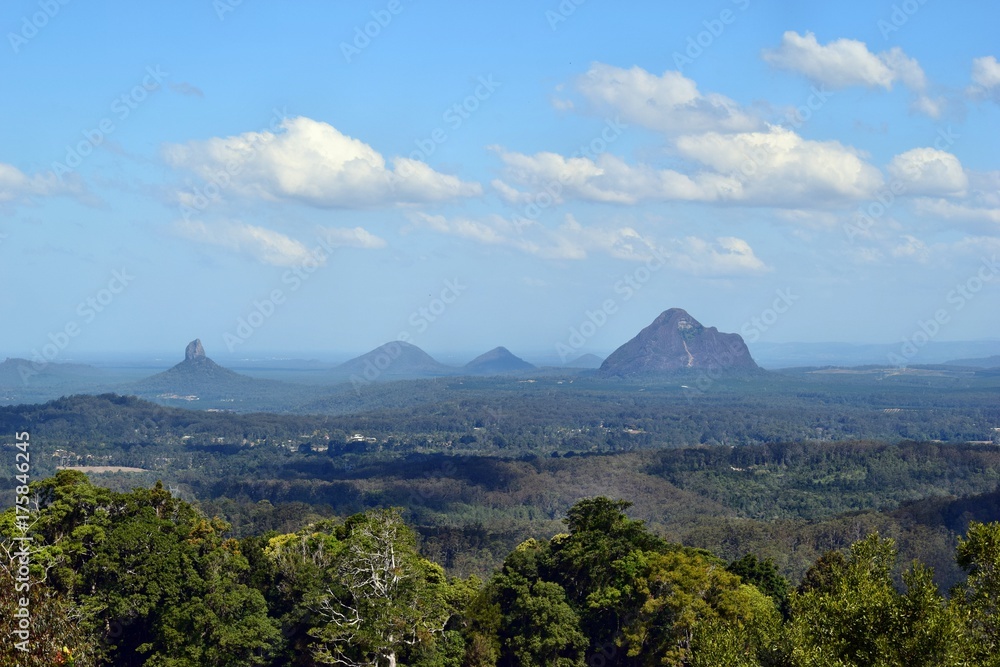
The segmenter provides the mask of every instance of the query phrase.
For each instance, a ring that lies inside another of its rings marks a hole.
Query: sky
[[[991,1],[881,0],[811,3],[746,0],[611,3],[604,0],[462,3],[409,0],[358,2],[199,0],[152,3],[8,0],[0,6],[0,313],[0,355],[68,361],[95,356],[182,352],[185,343],[199,337],[211,357],[343,356],[401,338],[437,355],[473,355],[501,344],[526,358],[606,355],[671,306],[684,308],[704,325],[742,334],[748,342],[878,342],[918,349],[932,342],[996,339],[1000,300],[1000,6]]]

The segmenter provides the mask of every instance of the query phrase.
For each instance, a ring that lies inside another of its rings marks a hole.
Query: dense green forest
[[[65,471],[31,485],[32,512],[19,519],[13,508],[0,515],[0,534],[6,553],[0,564],[2,659],[6,665],[159,665],[200,667],[230,665],[509,666],[660,665],[693,666],[943,666],[1000,665],[1000,524],[971,523],[951,554],[963,576],[949,590],[941,591],[925,563],[906,563],[902,577],[894,577],[899,556],[896,541],[876,533],[861,536],[846,548],[821,554],[801,577],[789,582],[771,560],[749,552],[734,560],[665,539],[628,514],[630,502],[599,497],[581,500],[568,509],[556,534],[519,543],[485,578],[449,576],[441,565],[420,551],[418,537],[396,509],[375,509],[340,519],[317,520],[297,530],[233,538],[227,524],[172,496],[162,485],[119,493],[93,484],[79,471]],[[27,556],[19,556],[17,536],[33,540]]]
[[[718,381],[692,397],[687,388],[651,383],[473,378],[394,383],[352,398],[365,409],[330,408],[323,415],[181,410],[119,395],[73,396],[42,404],[0,407],[0,449],[9,471],[0,479],[0,507],[20,496],[15,433],[29,431],[33,513],[30,604],[39,655],[36,664],[181,665],[551,665],[986,665],[1000,606],[988,580],[1000,517],[1000,407],[992,378],[932,376],[869,378],[806,373],[743,381]],[[16,513],[8,509],[1,526],[9,556],[15,557]],[[369,571],[397,571],[398,579],[357,579],[362,556]]]
[[[938,584],[949,587],[961,576],[951,553],[970,520],[999,520],[994,493],[1000,483],[1000,447],[989,444],[892,440],[755,439],[736,447],[713,440],[692,446],[663,446],[648,433],[691,421],[690,409],[647,395],[638,384],[633,393],[651,416],[639,419],[632,403],[626,416],[621,405],[579,407],[581,399],[551,401],[550,410],[482,412],[479,404],[435,404],[401,418],[393,410],[338,417],[210,412],[173,409],[117,395],[71,397],[40,405],[0,408],[0,435],[5,461],[13,462],[13,434],[22,429],[33,433],[32,467],[35,478],[54,475],[58,466],[127,466],[138,471],[94,473],[102,484],[121,492],[162,481],[173,494],[230,523],[233,535],[241,538],[272,530],[291,532],[312,521],[396,505],[418,533],[422,550],[455,575],[488,575],[520,541],[553,535],[569,508],[581,498],[603,495],[631,499],[634,514],[665,538],[733,558],[750,551],[772,557],[784,576],[798,578],[824,550],[842,548],[874,529],[895,538],[905,561],[917,557],[934,566]],[[981,432],[990,432],[996,410],[995,395],[976,393],[976,400],[943,392],[933,413],[975,424]],[[735,390],[719,390],[717,407],[709,401],[700,408],[716,432],[736,432],[732,404],[758,400]],[[839,411],[862,410],[850,391],[843,394],[844,408],[830,400],[826,423],[837,423]],[[15,481],[12,472],[0,479],[0,504],[11,503]],[[898,416],[867,408],[873,421]],[[766,404],[754,413],[761,422],[768,416]],[[910,404],[931,400],[917,393]]]

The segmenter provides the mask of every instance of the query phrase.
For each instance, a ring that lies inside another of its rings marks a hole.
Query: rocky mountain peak
[[[706,328],[683,309],[671,308],[662,313],[636,336],[620,347],[605,360],[600,369],[601,374],[623,376],[665,372],[694,371],[709,369],[720,371],[754,371],[759,368],[752,358],[741,336],[719,332],[715,327]]]
[[[196,339],[188,344],[185,351],[185,361],[191,361],[206,358],[206,353],[200,339]]]

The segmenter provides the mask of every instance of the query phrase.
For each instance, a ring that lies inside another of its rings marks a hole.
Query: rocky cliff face
[[[759,370],[740,335],[721,333],[714,327],[706,328],[682,309],[673,308],[664,312],[632,339],[620,347],[608,357],[600,367],[600,374],[610,376],[628,376],[654,373],[695,371],[704,370],[746,372]]]
[[[185,352],[185,360],[189,361],[206,357],[205,351],[200,339],[196,339],[187,345]]]

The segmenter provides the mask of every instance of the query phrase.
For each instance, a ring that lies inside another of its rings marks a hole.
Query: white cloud
[[[916,209],[918,213],[928,217],[933,217],[956,222],[983,223],[990,225],[1000,225],[1000,207],[985,207],[953,202],[943,199],[923,198],[916,201]]]
[[[585,259],[590,251],[600,251],[618,259],[631,260],[644,260],[651,257],[652,244],[631,227],[605,227],[581,225],[573,215],[567,215],[564,223],[549,235],[553,243],[549,248],[542,247],[538,253],[546,258],[565,259]]]
[[[866,162],[861,152],[835,141],[813,141],[804,139],[791,130],[774,126],[766,132],[731,134],[710,133],[679,137],[676,148],[683,155],[714,169],[718,175],[728,178],[721,199],[761,205],[797,208],[817,208],[850,202],[871,197],[883,183],[881,171]]]
[[[659,169],[645,164],[631,165],[616,156],[605,153],[595,158],[569,158],[552,153],[523,154],[498,150],[505,165],[505,180],[494,181],[493,186],[507,202],[517,205],[534,203],[543,208],[571,199],[622,204],[634,204],[644,201],[735,202],[764,206],[803,208],[820,208],[845,204],[872,197],[883,184],[882,172],[865,161],[861,153],[836,141],[823,142],[806,140],[790,130],[775,126],[764,132],[726,134],[713,132],[680,136],[676,141],[676,150],[680,155],[702,165],[690,175],[671,169]]]
[[[930,251],[924,242],[911,235],[903,235],[895,245],[890,250],[890,254],[896,258],[907,258],[919,261],[926,261],[930,255]]]
[[[549,205],[562,202],[568,198],[607,203],[634,204],[642,200],[708,201],[714,199],[721,183],[719,178],[711,174],[699,174],[692,177],[670,169],[658,169],[645,165],[630,165],[618,157],[605,152],[595,159],[580,157],[569,158],[553,153],[545,152],[532,155],[501,151],[500,156],[505,164],[507,179],[530,190],[518,190],[502,180],[494,181],[493,185],[505,200],[513,204],[535,203]]]
[[[662,132],[725,131],[743,131],[755,129],[760,126],[760,122],[745,112],[730,98],[717,94],[701,94],[695,82],[676,71],[667,71],[658,76],[636,66],[628,70],[595,62],[586,74],[578,80],[577,86],[581,93],[593,103],[612,108],[626,120]]]
[[[177,220],[173,226],[173,231],[182,237],[202,243],[219,246],[255,259],[263,263],[276,266],[296,266],[313,256],[304,244],[278,232],[261,227],[234,221],[207,223],[194,220]]]
[[[948,102],[942,97],[934,98],[927,94],[928,82],[925,74],[918,62],[898,47],[877,54],[870,51],[864,42],[843,38],[821,45],[812,31],[801,35],[793,31],[786,31],[778,48],[763,50],[763,59],[776,67],[802,74],[820,85],[836,89],[858,86],[890,90],[897,81],[915,94],[912,109],[934,118],[940,117]]]
[[[201,243],[221,247],[268,265],[286,267],[299,266],[311,261],[322,266],[328,257],[327,247],[347,246],[366,248],[379,248],[385,246],[385,241],[359,227],[351,229],[326,227],[320,228],[318,237],[309,245],[276,231],[238,221],[218,221],[210,223],[194,220],[177,220],[171,230],[179,236]]]
[[[318,239],[333,247],[350,247],[366,249],[377,249],[386,247],[386,241],[361,227],[348,228],[330,227],[321,227],[318,231]]]
[[[880,54],[873,54],[862,41],[842,38],[821,46],[812,32],[801,35],[793,31],[788,31],[783,34],[781,45],[776,49],[768,49],[763,52],[763,59],[776,67],[801,73],[816,82],[836,89],[857,85],[890,89],[895,81],[900,81],[910,88],[922,90],[926,85],[925,76],[917,61],[906,56],[898,46]]]
[[[29,200],[34,197],[55,196],[65,195],[85,199],[85,189],[78,177],[74,174],[66,175],[62,181],[53,173],[37,174],[29,176],[12,165],[0,162],[0,204]]]
[[[753,250],[745,240],[735,237],[719,237],[713,242],[696,237],[690,236],[672,243],[673,249],[668,252],[671,266],[678,270],[700,276],[728,276],[760,274],[772,270],[756,256]]]
[[[973,97],[982,98],[991,98],[1000,104],[1000,64],[995,56],[984,56],[973,60],[971,77],[974,85],[970,87],[969,92]]]
[[[916,111],[935,119],[940,118],[949,105],[948,100],[943,97],[932,97],[928,95],[917,95],[912,102],[912,108]]]
[[[958,158],[952,154],[933,148],[915,148],[894,157],[888,168],[889,173],[903,184],[907,195],[941,196],[959,196],[964,195],[969,185],[969,180]]]
[[[957,200],[931,197],[923,197],[915,199],[915,211],[925,217],[947,221],[961,226],[979,230],[985,229],[995,233],[1000,225],[1000,171],[982,172],[968,171],[968,189],[964,197]]]
[[[172,166],[192,170],[207,181],[232,181],[222,187],[244,196],[273,201],[288,199],[299,200],[314,206],[353,208],[391,204],[441,201],[480,195],[483,188],[477,183],[467,183],[454,176],[438,173],[424,163],[403,157],[393,158],[391,169],[381,154],[361,141],[345,135],[329,124],[303,117],[284,119],[281,132],[250,132],[235,136],[165,146],[163,155]]]
[[[416,212],[409,217],[415,228],[421,228],[474,241],[486,245],[498,245],[514,247],[526,252],[535,253],[538,249],[537,245],[527,240],[522,234],[523,230],[511,221],[494,214],[480,218],[458,217],[448,218],[442,215],[431,215],[421,212]]]
[[[506,246],[544,259],[563,260],[584,260],[596,253],[627,261],[652,261],[661,257],[670,268],[689,274],[705,276],[747,275],[770,271],[769,267],[759,259],[746,241],[731,236],[708,240],[692,236],[668,241],[665,245],[660,245],[630,226],[600,225],[582,225],[573,215],[566,215],[564,222],[552,230],[537,224],[519,226],[496,215],[475,219],[416,213],[410,217],[415,227],[455,236],[485,245]]]

